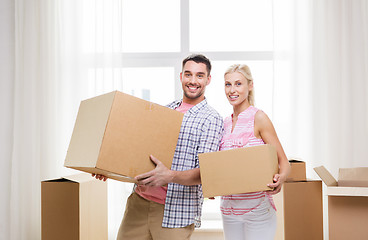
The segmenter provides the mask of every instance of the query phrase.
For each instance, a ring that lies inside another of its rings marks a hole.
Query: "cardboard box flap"
[[[336,180],[327,169],[323,166],[319,166],[314,168],[315,171],[326,185],[329,186],[337,186],[338,184]]]
[[[80,174],[72,175],[68,176],[64,176],[63,178],[74,182],[80,183],[93,181],[97,181],[96,179],[91,176],[91,174],[86,174],[82,173]]]
[[[117,174],[112,172],[97,168],[89,168],[79,167],[75,167],[74,169],[90,173],[98,174],[106,176],[107,178],[116,180],[124,182],[137,183],[137,181],[133,178],[128,176],[120,175],[122,174]]]
[[[358,168],[340,168],[339,171],[339,176],[338,180],[349,180],[364,181],[368,181],[368,167],[360,167]]]
[[[361,167],[357,168],[340,168],[339,170],[338,185],[341,186],[362,187],[368,187],[368,167]]]

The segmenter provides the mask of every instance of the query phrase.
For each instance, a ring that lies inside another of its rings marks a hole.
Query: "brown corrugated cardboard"
[[[305,181],[303,182],[285,182],[280,193],[274,195],[274,199],[277,210],[277,219],[278,225],[276,233],[275,240],[323,240],[323,219],[322,196],[322,181]]]
[[[288,176],[286,181],[306,181],[306,173],[305,162],[303,161],[293,159],[289,159],[290,167],[291,165],[291,170],[289,176]]]
[[[159,159],[166,167],[170,168],[174,154],[183,116],[180,112],[125,94],[117,91],[82,101],[79,110],[66,158],[64,166],[76,169],[91,173],[101,174],[116,180],[130,182],[135,182],[133,178],[142,173],[152,170],[155,167],[148,155],[152,155]]]
[[[361,167],[357,168],[340,168],[339,170],[338,185],[341,186],[362,187],[368,187],[368,167]]]
[[[326,185],[329,186],[337,186],[338,184],[336,180],[331,174],[324,166],[319,166],[321,167],[315,167],[314,169],[315,171]]]
[[[234,194],[267,190],[271,190],[267,185],[268,183],[272,183],[273,176],[278,172],[278,161],[276,151],[274,147],[266,144],[258,146],[243,148],[199,154],[200,169],[203,193],[204,197],[210,197]]]
[[[89,174],[77,174],[79,175],[69,176],[63,178],[44,181],[41,182],[41,206],[42,240],[62,240],[66,239],[77,240],[99,240],[108,239],[107,216],[107,183],[105,182],[93,179]]]
[[[354,168],[340,168],[339,171],[338,182],[324,166],[320,166],[320,167],[313,168],[327,186],[334,186],[345,187],[343,186],[352,187],[368,187],[368,168],[366,167]]]
[[[349,239],[360,240],[364,240],[368,239],[368,196],[328,196],[329,228],[329,240],[345,240]]]
[[[368,239],[368,230],[367,226],[368,218],[368,187],[361,187],[366,184],[367,176],[366,168],[358,168],[340,169],[339,174],[338,181],[322,166],[314,168],[314,169],[321,178],[327,185],[328,205],[329,233],[329,239],[334,240],[356,239],[363,240]],[[351,187],[355,183],[358,185]]]

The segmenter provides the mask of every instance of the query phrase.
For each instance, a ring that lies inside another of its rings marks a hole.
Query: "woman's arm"
[[[275,189],[269,193],[274,194],[280,192],[282,185],[286,179],[290,171],[290,166],[288,160],[281,144],[279,140],[274,127],[271,121],[266,114],[262,111],[258,111],[255,116],[255,123],[254,130],[256,138],[261,138],[266,144],[270,144],[276,148],[279,166],[279,173],[274,175],[273,183],[267,185]]]

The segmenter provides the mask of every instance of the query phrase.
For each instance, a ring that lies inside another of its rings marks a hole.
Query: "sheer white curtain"
[[[61,81],[59,64],[60,60],[60,51],[58,33],[57,9],[57,2],[53,1],[20,0],[15,2],[15,67],[13,109],[12,115],[13,119],[12,140],[6,147],[11,149],[11,158],[7,160],[12,169],[3,177],[10,180],[8,199],[9,218],[5,220],[10,223],[10,233],[7,239],[40,239],[40,183],[43,179],[58,177],[66,173],[63,168],[63,162],[74,114],[77,109],[78,99],[71,94],[72,78],[67,81]]]
[[[326,158],[328,167],[336,174],[339,167],[356,167],[363,166],[368,167],[368,51],[368,2],[364,0],[336,1],[326,0],[324,1],[314,1],[312,14],[314,34],[312,41],[313,45],[312,52],[313,71],[312,82],[314,96],[312,100],[314,120],[313,118],[315,159],[319,158],[323,162]]]
[[[13,119],[12,113],[13,111],[13,107],[14,69],[14,4],[12,0],[5,0],[0,2],[0,77],[0,110],[1,114],[0,123],[0,176],[2,176],[2,181],[0,181],[0,239],[9,239],[10,233],[10,226],[9,222],[10,214],[9,208],[10,202],[10,178],[11,160],[12,133]]]
[[[121,32],[122,16],[122,0],[111,0],[107,1],[101,0],[60,0],[55,10],[58,15],[57,19],[59,22],[58,47],[60,51],[60,68],[59,81],[68,83],[69,92],[62,93],[62,96],[66,98],[71,97],[74,101],[69,101],[70,104],[64,107],[63,111],[68,119],[64,119],[71,124],[64,127],[71,131],[75,120],[77,108],[79,107],[79,101],[115,90],[122,90],[122,79],[121,64],[122,58],[118,55],[122,50],[122,36]],[[132,190],[133,185],[129,183],[123,183],[112,180],[108,180],[108,225],[109,239],[116,239],[117,232],[122,218],[125,205],[128,196]],[[72,132],[67,133],[65,144],[68,144]],[[65,147],[60,154],[60,157],[64,158],[66,153]]]
[[[77,172],[63,167],[64,160],[80,101],[92,96],[116,89],[113,85],[100,84],[96,81],[88,82],[86,76],[97,73],[87,69],[97,69],[95,61],[99,60],[100,65],[107,61],[111,61],[111,53],[107,57],[101,53],[98,60],[94,51],[88,53],[83,52],[85,43],[89,43],[101,36],[101,32],[94,35],[95,39],[82,39],[81,27],[85,17],[84,13],[94,8],[103,7],[118,8],[112,4],[105,4],[101,1],[63,1],[17,0],[14,6],[15,24],[15,75],[2,90],[12,90],[8,95],[1,95],[8,101],[9,105],[4,106],[9,116],[1,122],[3,128],[10,132],[1,139],[2,145],[6,151],[2,152],[2,176],[5,180],[1,184],[2,199],[1,218],[0,222],[2,239],[40,239],[41,218],[40,182],[46,179],[57,178]],[[124,206],[123,197],[132,187],[113,183],[108,187],[117,189],[117,191],[110,191],[114,203],[108,205]],[[110,209],[109,220],[117,218],[110,226],[114,229],[110,232],[113,239],[122,215],[122,207]],[[106,15],[104,19],[111,19],[112,15]],[[97,24],[90,23],[92,27],[98,28]],[[118,4],[122,1],[108,1]]]
[[[276,0],[274,4],[275,43],[274,120],[275,124],[287,153],[301,158],[307,162],[307,177],[318,179],[312,168],[324,164],[336,178],[340,167],[368,167],[368,35],[368,2],[364,0],[302,0],[298,1]],[[327,198],[324,197],[325,220],[324,224],[325,234],[325,239],[328,239],[327,204]]]
[[[313,154],[312,137],[313,130],[312,120],[314,116],[311,113],[312,106],[311,102],[314,94],[311,87],[312,65],[311,59],[313,54],[311,40],[313,33],[311,18],[311,0],[294,1],[290,0],[277,0],[273,3],[274,45],[274,86],[273,109],[273,121],[282,143],[288,156],[301,158],[308,163],[308,171],[313,165]]]
[[[368,97],[368,2],[363,0],[307,0],[295,1],[282,0],[274,1],[275,25],[275,84],[274,121],[282,130],[282,137],[291,155],[297,155],[307,161],[308,175],[314,177],[313,167],[323,164],[336,175],[339,167],[347,167],[368,166]]]

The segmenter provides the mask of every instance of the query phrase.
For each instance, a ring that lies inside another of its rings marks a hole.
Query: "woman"
[[[273,182],[267,185],[274,189],[271,191],[239,194],[221,197],[221,208],[225,239],[230,240],[273,240],[276,229],[276,217],[275,206],[272,199],[272,195],[278,193],[290,170],[290,167],[286,156],[278,138],[272,123],[266,114],[262,111],[254,107],[254,100],[253,79],[249,67],[246,65],[235,64],[228,68],[224,75],[225,81],[225,93],[229,102],[233,107],[233,114],[225,119],[224,126],[225,130],[223,138],[220,146],[220,150],[224,150],[266,144],[273,145],[277,151],[279,166],[279,173],[274,175]]]

